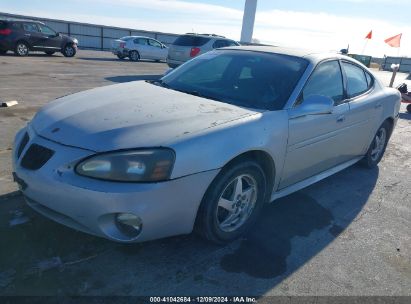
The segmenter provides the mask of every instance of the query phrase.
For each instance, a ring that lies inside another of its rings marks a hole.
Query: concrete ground
[[[356,165],[299,192],[279,200],[267,207],[260,221],[247,237],[226,246],[214,246],[193,235],[181,236],[139,244],[122,245],[74,231],[44,218],[26,207],[11,178],[11,147],[15,132],[28,122],[40,106],[57,97],[98,86],[111,85],[119,82],[157,78],[168,68],[163,63],[119,61],[109,53],[86,51],[80,51],[77,57],[70,59],[57,55],[51,57],[40,55],[18,58],[11,55],[0,57],[0,100],[18,100],[19,105],[11,108],[0,108],[0,295],[281,295],[411,295],[411,114],[406,114],[403,105],[400,118],[384,158],[377,169],[367,170]],[[390,72],[376,72],[385,83],[389,82]],[[397,83],[404,81],[407,75],[398,74]]]

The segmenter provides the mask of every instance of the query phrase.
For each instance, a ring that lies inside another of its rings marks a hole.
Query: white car
[[[138,61],[141,59],[148,59],[158,61],[166,61],[168,54],[168,47],[163,44],[159,41],[149,37],[139,36],[128,36],[112,41],[112,51],[120,60],[124,59],[128,57],[131,61]]]

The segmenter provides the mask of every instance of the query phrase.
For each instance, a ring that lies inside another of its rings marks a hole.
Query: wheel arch
[[[235,164],[245,161],[254,161],[260,165],[266,177],[267,181],[266,180],[267,191],[265,200],[268,201],[271,196],[275,180],[276,174],[276,166],[274,161],[271,155],[265,151],[261,150],[252,150],[245,152],[236,156],[229,161],[223,166],[222,171],[226,168],[230,167]]]

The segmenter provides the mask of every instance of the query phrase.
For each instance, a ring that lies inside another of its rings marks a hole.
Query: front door
[[[38,24],[42,38],[40,43],[42,48],[45,50],[56,51],[61,50],[62,46],[62,36],[57,34],[54,30],[47,26],[40,24]]]
[[[280,188],[281,189],[315,175],[333,167],[338,164],[347,152],[345,144],[342,140],[344,134],[344,130],[347,126],[347,119],[350,110],[348,103],[343,102],[344,97],[343,80],[340,65],[337,60],[331,60],[319,64],[314,71],[303,90],[298,100],[294,106],[304,103],[304,99],[312,95],[320,95],[327,96],[333,99],[335,103],[332,114],[311,115],[295,118],[290,118],[289,123],[289,138]]]
[[[41,41],[43,37],[36,23],[28,22],[24,22],[23,24],[24,36],[27,41],[30,45],[30,46],[33,50],[37,50],[41,44]]]

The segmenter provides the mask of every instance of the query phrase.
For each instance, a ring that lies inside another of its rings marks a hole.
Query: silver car
[[[159,41],[155,39],[149,37],[139,36],[128,36],[112,41],[112,53],[122,60],[128,57],[132,61],[138,61],[141,59],[148,59],[158,61],[166,61],[168,53],[168,47]]]
[[[398,118],[400,96],[397,90],[383,87],[370,71],[358,62],[346,56],[334,54],[320,54],[270,47],[238,47],[212,51],[190,61],[155,82],[133,82],[98,88],[57,99],[40,110],[29,124],[16,135],[13,156],[14,176],[29,206],[51,219],[75,229],[120,242],[136,242],[189,233],[194,229],[209,240],[222,243],[236,239],[253,226],[265,204],[308,186],[360,161],[365,167],[374,168],[381,159]]]
[[[174,68],[195,57],[205,53],[214,49],[226,47],[239,46],[239,43],[233,40],[225,38],[225,37],[212,34],[186,34],[178,37],[173,43],[170,47],[168,55],[167,62],[170,68]]]

